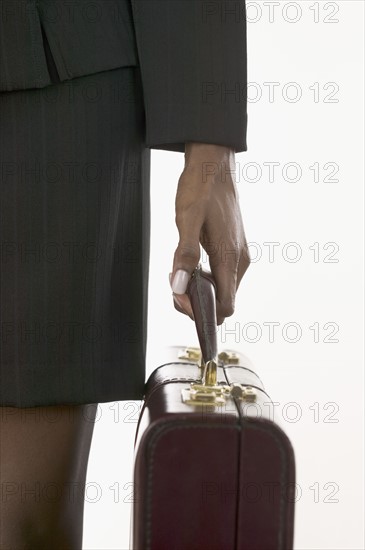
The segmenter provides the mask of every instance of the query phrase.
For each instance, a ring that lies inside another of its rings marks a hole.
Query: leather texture
[[[137,427],[134,451],[134,480],[135,496],[133,505],[130,549],[139,550],[200,550],[204,548],[215,550],[292,550],[293,544],[295,486],[295,460],[293,447],[283,428],[271,418],[273,404],[257,374],[241,365],[219,365],[218,370],[218,384],[235,381],[256,387],[257,395],[256,403],[242,402],[230,396],[222,407],[210,405],[196,407],[182,403],[181,390],[188,387],[190,382],[199,380],[201,369],[197,363],[176,361],[160,365],[147,380],[144,401]]]
[[[199,406],[185,403],[181,391],[202,380],[204,365],[197,361],[178,361],[180,347],[169,348],[169,355],[175,355],[175,361],[166,362],[151,374],[145,386],[144,401],[137,427],[134,450],[134,483],[135,495],[132,512],[131,549],[140,550],[292,550],[294,533],[295,473],[295,457],[292,445],[282,426],[272,418],[273,403],[248,358],[241,353],[236,354],[240,364],[230,363],[230,350],[225,350],[217,356],[217,330],[205,330],[207,326],[215,328],[215,283],[211,273],[204,273],[199,264],[189,280],[187,291],[191,299],[196,327],[203,357],[206,361],[217,357],[217,385],[237,383],[253,388],[256,393],[255,401],[245,401],[228,394],[224,405],[208,403]]]
[[[186,293],[189,297],[192,308],[200,346],[204,361],[216,360],[217,356],[217,331],[216,308],[216,285],[212,273],[207,271],[203,271],[200,263],[195,269],[187,285]]]

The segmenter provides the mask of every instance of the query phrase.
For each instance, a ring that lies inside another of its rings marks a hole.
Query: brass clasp
[[[211,404],[219,406],[224,404],[228,396],[242,400],[249,401],[256,401],[256,390],[250,386],[246,386],[238,383],[233,383],[229,385],[217,383],[217,361],[211,360],[204,364],[202,359],[203,373],[201,383],[190,383],[190,387],[181,390],[182,401],[187,404],[192,405],[202,405]]]
[[[187,360],[199,363],[201,362],[201,358],[202,356],[200,348],[196,347],[187,347],[182,349],[181,349],[179,353],[178,354],[178,358],[180,359]]]
[[[218,359],[224,364],[239,364],[239,355],[234,352],[228,352],[224,351],[218,354]]]

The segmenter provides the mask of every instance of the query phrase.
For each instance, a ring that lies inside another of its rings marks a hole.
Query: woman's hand
[[[210,268],[217,286],[217,324],[221,325],[225,319],[234,313],[236,292],[250,261],[240,208],[237,188],[234,180],[235,166],[235,154],[233,150],[223,146],[199,143],[187,143],[185,149],[185,167],[179,179],[175,204],[176,212],[175,219],[179,234],[179,243],[174,255],[173,268],[170,278],[170,283],[174,292],[175,309],[194,318],[189,298],[185,293],[187,284],[193,271],[200,261],[200,243],[208,255]]]

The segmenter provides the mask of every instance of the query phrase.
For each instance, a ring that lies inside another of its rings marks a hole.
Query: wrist
[[[185,142],[185,156],[201,155],[205,153],[210,154],[220,155],[222,156],[231,154],[235,154],[235,150],[233,148],[217,144],[213,144],[200,142]]]
[[[215,144],[192,142],[185,142],[185,169],[190,168],[196,170],[197,168],[207,175],[218,175],[218,172],[234,171],[235,167],[235,151],[233,148],[221,145]]]

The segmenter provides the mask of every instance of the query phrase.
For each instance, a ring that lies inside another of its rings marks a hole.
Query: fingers
[[[209,262],[212,274],[215,280],[217,289],[216,294],[217,305],[216,309],[217,313],[217,324],[221,325],[226,317],[233,316],[235,309],[236,294],[242,279],[250,264],[250,257],[243,225],[242,217],[239,205],[228,202],[228,206],[221,207],[218,211],[225,212],[231,212],[230,216],[222,216],[220,221],[218,215],[215,215],[216,222],[213,224],[210,219],[203,227],[201,238],[202,245],[209,257]]]
[[[197,240],[197,246],[188,245],[184,245],[181,239],[175,252],[172,273],[169,275],[170,279],[170,284],[174,294],[175,300],[182,310],[193,319],[194,319],[193,313],[189,298],[186,293],[187,286],[193,272],[200,260],[200,253],[199,240]]]
[[[237,285],[236,290],[238,290],[238,288],[243,277],[247,270],[250,265],[251,261],[250,255],[246,240],[245,241],[243,247],[241,251],[240,258],[237,271]]]
[[[237,268],[232,269],[221,263],[211,267],[212,273],[213,274],[217,289],[216,298],[216,305],[217,325],[221,325],[224,321],[226,317],[233,315],[235,308],[235,300],[237,284]]]
[[[175,204],[176,212],[175,220],[179,235],[179,242],[174,254],[171,285],[173,291],[177,294],[185,294],[187,285],[192,273],[200,261],[200,233],[205,218],[207,202],[206,203],[205,195],[202,191],[202,184],[199,185],[189,173],[184,170],[179,179],[178,187]]]
[[[190,302],[190,301],[187,295],[180,295],[178,296],[174,295],[174,302],[175,308],[178,311],[187,315],[194,321],[194,317]]]
[[[177,294],[173,293],[174,306],[176,310],[187,315],[194,321],[194,317],[189,297],[185,294]],[[170,285],[171,286],[172,273],[169,273],[169,277]]]
[[[233,315],[235,310],[235,303],[237,290],[244,275],[250,264],[250,255],[246,246],[239,253],[239,260],[237,265],[235,262],[214,262],[214,257],[210,258],[210,266],[216,285],[216,307],[217,325],[223,324],[225,318]],[[174,287],[179,292],[173,293],[175,309],[181,313],[188,315],[194,321],[194,316],[189,297],[183,290],[186,290],[187,281],[190,279],[190,275],[185,270],[181,276],[177,269],[176,283]],[[170,273],[169,278],[171,288],[172,273]]]
[[[190,242],[181,238],[178,246],[175,252],[174,257],[172,275],[172,290],[178,294],[184,294],[186,290],[187,284],[193,272],[200,260],[199,232],[194,241],[192,236],[190,241],[195,243],[194,245],[189,243]]]
[[[175,296],[175,309],[187,314],[193,319],[193,314],[189,298],[186,294],[187,285],[193,272],[200,260],[200,243],[208,254],[211,271],[216,283],[216,304],[217,324],[221,325],[225,319],[234,314],[236,293],[244,274],[248,267],[250,262],[243,225],[242,217],[237,198],[237,192],[233,180],[215,186],[216,180],[203,185],[199,170],[184,171],[179,180],[178,189],[176,197],[176,223],[179,233],[179,243],[174,255],[171,283],[171,287]]]
[[[217,324],[220,325],[224,322],[224,319],[233,315],[235,310],[235,302],[237,289],[243,276],[243,271],[244,263],[242,259],[241,247],[239,243],[235,243],[225,246],[222,244],[213,251],[210,249],[209,261],[211,269],[216,285],[216,300]]]

